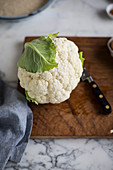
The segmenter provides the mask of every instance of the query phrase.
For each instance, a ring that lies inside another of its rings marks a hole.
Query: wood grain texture
[[[71,93],[71,97],[66,101],[62,103],[58,104],[45,104],[43,105],[39,104],[38,106],[32,103],[28,103],[33,112],[33,126],[31,136],[31,138],[113,138],[113,134],[110,133],[110,130],[113,129],[113,112],[108,115],[103,114],[103,111],[100,105],[92,91],[92,90],[87,82],[80,82],[76,89]],[[109,51],[106,44],[109,38],[79,37],[67,37],[76,43],[80,50],[84,52],[85,61],[85,65],[88,71],[92,76],[94,80],[98,85],[103,92],[106,97],[113,108],[113,59],[110,55]],[[38,37],[26,37],[25,42],[30,41]],[[25,92],[19,85],[18,89],[23,93]]]

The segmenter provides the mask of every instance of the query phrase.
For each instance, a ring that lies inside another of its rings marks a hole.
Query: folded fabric
[[[32,126],[32,112],[30,108],[28,107],[27,102],[24,96],[15,89],[11,88],[0,79],[0,170],[3,170],[5,166],[9,159],[10,160],[15,162],[19,162],[20,161],[29,139],[30,134]]]

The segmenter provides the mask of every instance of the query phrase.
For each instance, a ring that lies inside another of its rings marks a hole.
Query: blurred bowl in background
[[[107,45],[112,57],[113,57],[113,37],[111,38],[110,38],[107,44]]]
[[[17,16],[9,16],[11,17],[5,16],[0,16],[0,20],[14,21],[21,20],[22,19],[29,18],[39,13],[49,6],[54,0],[48,0],[48,2],[47,2],[40,8],[39,8],[36,10],[28,14]]]
[[[112,20],[113,18],[113,4],[109,4],[106,9],[106,11],[108,15]]]

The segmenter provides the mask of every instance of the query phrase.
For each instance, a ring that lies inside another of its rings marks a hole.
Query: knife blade
[[[83,71],[82,78],[81,76],[82,81],[88,81],[92,89],[98,100],[102,106],[104,111],[104,113],[109,114],[112,112],[112,108],[108,101],[107,100],[102,92],[98,86],[94,81],[90,74],[88,72],[86,68],[84,67],[83,66]]]

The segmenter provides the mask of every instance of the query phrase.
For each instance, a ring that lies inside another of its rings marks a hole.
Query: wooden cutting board
[[[60,104],[42,104],[44,105],[39,104],[38,106],[32,103],[28,103],[33,112],[33,126],[31,136],[31,138],[113,138],[113,133],[110,133],[110,130],[113,129],[113,111],[110,115],[105,115],[100,105],[92,91],[92,90],[87,82],[80,82],[76,89],[71,93],[71,97],[66,101]],[[85,65],[88,71],[92,76],[106,97],[113,108],[113,59],[110,55],[109,51],[107,47],[107,42],[109,38],[79,37],[67,37],[71,40],[76,43],[80,50],[84,52],[85,61]],[[38,37],[26,37],[25,42],[28,42]],[[25,92],[19,85],[18,89],[23,93]]]

